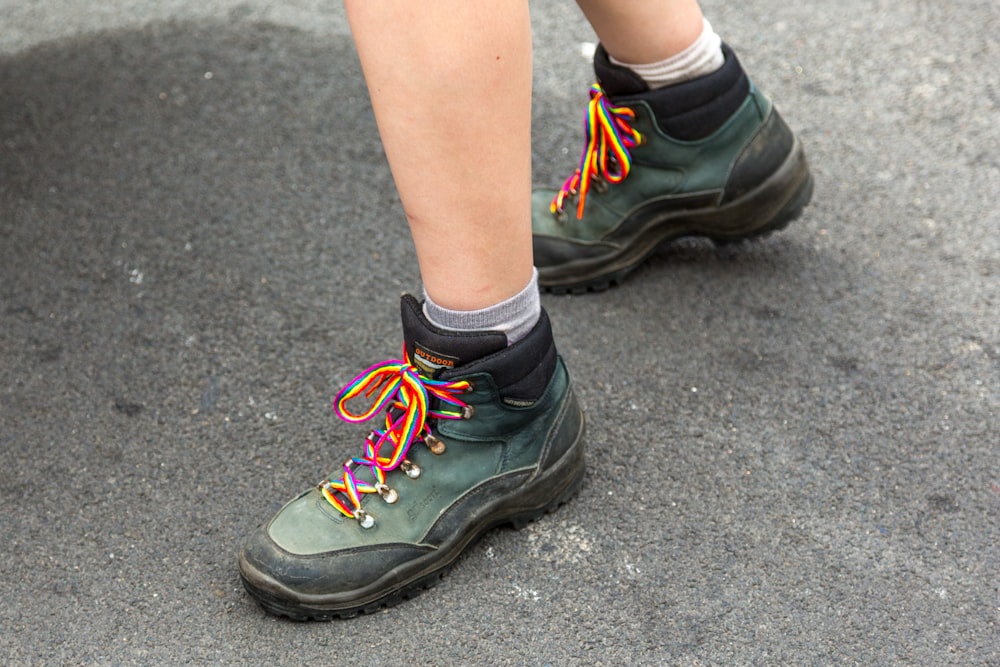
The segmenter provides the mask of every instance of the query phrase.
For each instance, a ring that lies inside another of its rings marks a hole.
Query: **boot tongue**
[[[401,317],[406,351],[412,364],[426,377],[435,377],[441,373],[464,365],[499,351],[507,347],[507,336],[500,332],[482,332],[468,333],[440,329],[429,322],[424,314],[421,304],[411,295],[404,295],[401,300]]]
[[[649,87],[642,78],[626,67],[612,63],[608,54],[603,45],[598,45],[594,58],[594,68],[597,79],[604,91],[611,97],[620,96],[630,96],[648,91]]]

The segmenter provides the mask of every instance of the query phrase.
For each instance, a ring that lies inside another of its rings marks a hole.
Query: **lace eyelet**
[[[446,447],[445,443],[432,434],[429,434],[424,437],[424,442],[433,454],[440,455],[446,451]]]
[[[359,508],[354,511],[353,516],[359,523],[362,529],[369,529],[375,526],[375,519],[363,509]]]
[[[475,408],[471,405],[463,405],[461,415],[462,413],[462,419],[467,420],[472,418],[475,413]]]
[[[609,187],[607,181],[598,177],[596,177],[592,180],[594,189],[597,193],[601,194],[606,193]]]
[[[375,486],[376,490],[384,501],[388,504],[393,504],[397,502],[399,497],[398,492],[385,484],[376,484]]]
[[[418,479],[422,472],[421,468],[407,459],[404,459],[400,466],[400,467],[409,479]]]

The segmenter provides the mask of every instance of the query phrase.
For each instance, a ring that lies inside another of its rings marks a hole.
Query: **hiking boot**
[[[505,334],[494,332],[469,334],[438,329],[426,320],[420,304],[411,296],[402,297],[404,358],[375,365],[359,376],[336,398],[335,409],[346,421],[359,422],[384,413],[385,425],[361,439],[354,457],[328,479],[294,499],[248,538],[238,560],[245,588],[267,611],[299,620],[349,617],[397,603],[434,584],[468,546],[490,529],[507,523],[519,528],[572,497],[583,480],[583,417],[565,368],[557,354],[546,312],[527,337],[508,347]],[[358,413],[349,407],[357,396],[374,403]]]
[[[782,119],[769,99],[755,88],[729,46],[723,45],[724,65],[715,72],[688,82],[652,90],[631,70],[611,63],[603,47],[598,48],[594,61],[598,82],[591,89],[586,125],[587,143],[578,171],[558,190],[536,190],[533,194],[534,259],[542,288],[557,292],[579,292],[605,289],[621,280],[660,246],[684,236],[703,236],[721,244],[780,230],[799,215],[811,197],[813,184],[802,146]]]

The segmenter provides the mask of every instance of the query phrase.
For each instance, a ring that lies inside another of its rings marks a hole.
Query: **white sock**
[[[537,269],[534,269],[531,280],[523,290],[509,299],[484,309],[468,311],[457,311],[444,308],[433,302],[424,290],[423,312],[429,321],[440,328],[456,331],[499,331],[506,334],[509,346],[525,337],[539,320],[541,309]]]
[[[703,19],[703,31],[693,44],[680,53],[659,62],[644,64],[634,64],[626,63],[610,57],[611,63],[629,68],[644,80],[651,89],[659,88],[697,78],[716,71],[723,65],[724,59],[721,49],[721,38],[712,28],[707,19]]]

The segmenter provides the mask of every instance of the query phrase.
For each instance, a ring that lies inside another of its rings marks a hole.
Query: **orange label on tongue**
[[[415,343],[414,348],[414,356],[413,363],[422,374],[433,377],[436,373],[440,371],[454,368],[458,362],[457,358],[435,352],[424,347],[419,343]]]

